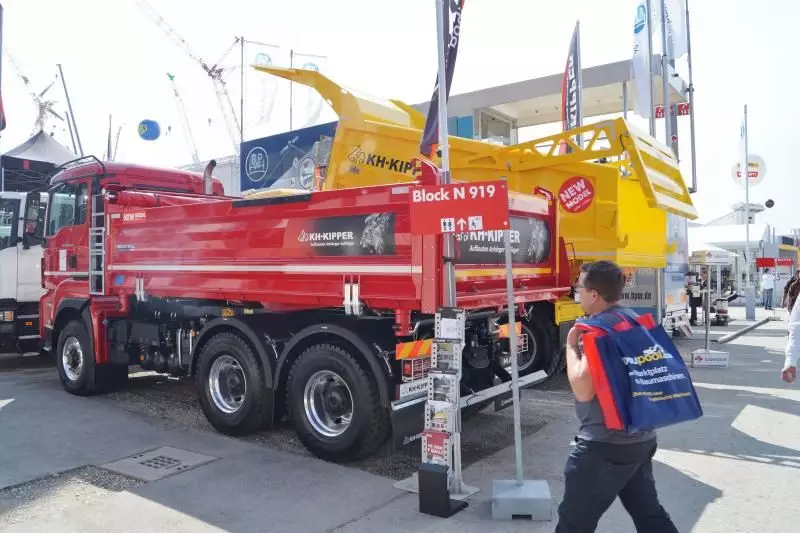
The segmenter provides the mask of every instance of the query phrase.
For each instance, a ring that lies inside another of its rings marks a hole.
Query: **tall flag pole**
[[[688,83],[689,114],[691,145],[692,186],[690,192],[694,193],[697,192],[696,144],[695,133],[695,110],[692,57],[690,20],[688,0],[685,0],[685,34],[686,50],[688,70]]]
[[[443,25],[445,32],[448,37],[445,55],[444,73],[445,81],[445,103],[449,98],[460,39],[461,16],[465,0],[445,0],[449,5],[449,9],[445,9]],[[436,81],[420,143],[420,153],[428,158],[432,158],[438,147],[436,139],[439,135],[439,121],[443,119],[446,123],[447,117],[442,119],[438,116],[439,106],[439,87],[440,77],[437,73]]]
[[[562,127],[565,132],[583,126],[582,69],[580,43],[580,21],[577,20],[571,41],[562,83]],[[574,150],[567,143],[562,143],[560,147],[560,153],[570,153]],[[576,144],[582,148],[582,135],[578,134],[576,138]]]
[[[749,190],[749,169],[748,154],[749,150],[748,143],[748,133],[747,106],[745,103],[743,118],[740,130],[740,173],[741,177],[744,181],[745,191],[745,251],[744,255],[745,263],[745,286],[746,308],[746,320],[755,320],[755,289],[751,286],[750,273],[750,213]]]
[[[6,118],[5,116],[2,98],[2,47],[3,25],[3,7],[0,3],[0,132],[6,128]]]

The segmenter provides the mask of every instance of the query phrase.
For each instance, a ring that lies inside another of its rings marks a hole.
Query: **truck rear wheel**
[[[389,427],[388,416],[381,404],[375,379],[365,372],[353,356],[343,349],[332,345],[316,345],[303,352],[293,365],[288,379],[286,404],[298,436],[305,447],[318,457],[333,462],[346,462],[367,456],[375,452],[385,441]]]
[[[249,433],[263,429],[268,423],[270,405],[264,371],[253,350],[247,342],[235,333],[227,331],[215,334],[203,347],[198,360],[196,384],[198,397],[202,410],[213,427],[222,434],[237,435]]]
[[[91,347],[89,334],[82,320],[71,320],[60,332],[55,356],[58,374],[64,388],[72,394],[84,396],[102,392],[109,392],[121,387],[127,381],[128,373],[128,365],[97,365]]]

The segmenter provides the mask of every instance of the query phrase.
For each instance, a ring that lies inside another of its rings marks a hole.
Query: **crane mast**
[[[239,38],[235,39],[231,46],[215,64],[211,65],[200,56],[194,52],[188,44],[162,16],[145,0],[136,0],[137,4],[144,13],[169,38],[178,46],[193,60],[198,63],[211,80],[214,86],[219,106],[224,118],[225,122],[234,150],[234,155],[238,152],[241,141],[239,119],[236,115],[224,78],[225,69],[219,65],[239,42]]]
[[[179,93],[175,80],[175,76],[170,73],[166,73],[171,83],[178,111],[181,119],[185,137],[191,148],[193,161],[195,163],[199,162],[199,157],[197,149],[190,126],[184,104],[182,98]]]

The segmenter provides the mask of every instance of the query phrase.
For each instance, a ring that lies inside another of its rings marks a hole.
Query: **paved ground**
[[[229,439],[208,429],[187,384],[152,378],[136,379],[126,391],[105,397],[77,398],[62,392],[52,369],[30,358],[22,362],[4,359],[0,369],[0,531],[17,532],[217,531],[390,532],[553,531],[554,523],[492,522],[489,503],[491,480],[514,477],[511,412],[483,414],[465,426],[465,479],[480,488],[467,510],[445,521],[418,514],[416,497],[394,489],[393,482],[413,471],[419,456],[413,452],[378,457],[347,468],[310,459],[287,428],[242,439]],[[800,467],[800,390],[778,381],[785,338],[785,321],[771,323],[725,346],[731,353],[731,368],[692,370],[706,413],[702,420],[661,431],[656,474],[662,498],[682,532],[793,532],[800,517],[796,499],[782,494],[795,488]],[[557,502],[562,490],[561,471],[574,428],[571,398],[561,378],[543,390],[526,391],[523,396],[525,477],[548,479]],[[106,471],[98,465],[162,446],[170,446],[213,456],[216,460],[173,476],[146,483]],[[598,531],[612,533],[632,531],[632,525],[619,504],[604,519]],[[742,327],[741,319],[724,328],[714,328],[714,335]],[[684,353],[699,345],[699,339],[680,343]],[[743,316],[743,308],[731,312]]]

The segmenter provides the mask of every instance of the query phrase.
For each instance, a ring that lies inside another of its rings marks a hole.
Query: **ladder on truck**
[[[90,224],[89,233],[89,291],[90,295],[105,295],[105,258],[106,254],[105,237],[106,226],[105,228],[104,195],[102,194],[92,195]]]

